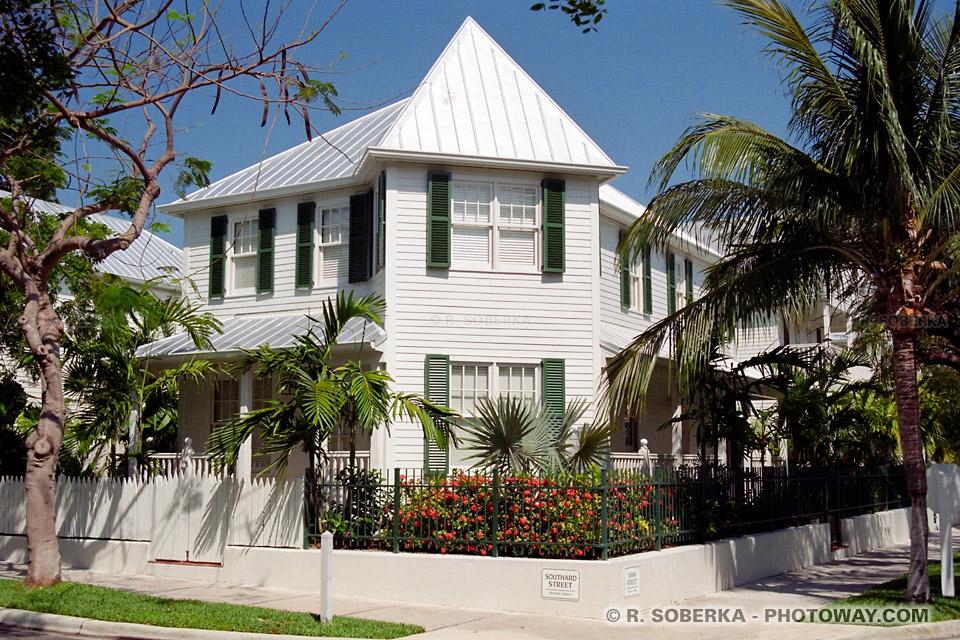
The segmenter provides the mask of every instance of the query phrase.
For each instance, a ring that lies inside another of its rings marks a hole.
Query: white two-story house
[[[201,303],[223,321],[224,331],[208,352],[197,352],[186,337],[177,336],[151,344],[141,352],[156,366],[196,357],[236,359],[243,348],[287,345],[328,298],[344,290],[383,296],[387,306],[382,325],[352,326],[341,337],[340,358],[355,358],[361,341],[364,364],[388,369],[401,390],[420,393],[469,416],[478,397],[515,394],[556,409],[575,398],[596,399],[603,363],[647,325],[697,295],[704,268],[717,254],[680,234],[669,252],[646,252],[635,265],[621,268],[614,253],[621,231],[645,209],[607,183],[625,172],[471,19],[466,20],[412,95],[205,187],[160,209],[184,220],[184,272],[195,278]],[[181,389],[180,436],[191,437],[198,453],[212,430],[239,412],[260,406],[273,395],[270,383],[248,374]],[[653,383],[647,414],[626,421],[613,451],[636,451],[642,436],[656,453],[678,455],[697,451],[688,429],[657,429],[681,410],[665,368]],[[360,443],[372,466],[441,469],[462,464],[462,453],[428,446],[418,425],[396,424]],[[255,472],[266,463],[252,442],[242,456],[238,473]],[[592,406],[583,421],[595,418]]]

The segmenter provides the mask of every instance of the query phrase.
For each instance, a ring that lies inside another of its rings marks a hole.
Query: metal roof
[[[94,266],[98,271],[115,275],[133,283],[140,283],[157,278],[162,278],[167,288],[172,286],[172,279],[181,277],[182,261],[182,250],[153,233],[144,229],[138,238],[124,251],[116,251]],[[75,209],[61,204],[38,199],[29,200],[29,207],[36,212],[57,215],[71,213]],[[114,233],[118,235],[130,228],[130,221],[99,214],[94,214],[87,217],[89,221],[105,225]],[[10,198],[10,192],[0,190],[0,198]]]
[[[247,168],[188,195],[184,200],[193,202],[226,196],[304,184],[317,183],[352,176],[366,149],[377,144],[409,99],[406,99],[367,115]]]
[[[612,353],[617,353],[632,343],[641,332],[603,322],[600,326],[600,344],[602,348]]]
[[[237,354],[242,350],[253,350],[265,345],[280,349],[295,346],[297,336],[305,335],[311,327],[318,327],[319,332],[322,328],[303,314],[291,315],[238,316],[224,320],[221,333],[211,338],[210,348],[198,349],[188,334],[181,333],[138,347],[136,357],[184,357],[214,354]],[[337,339],[338,344],[346,345],[364,342],[376,348],[386,339],[386,332],[378,324],[358,318],[353,318],[345,324]]]
[[[161,210],[183,212],[193,203],[242,195],[322,183],[355,176],[367,149],[474,157],[478,162],[519,161],[623,171],[599,147],[472,18],[467,18],[410,98],[395,103],[220,180],[173,203],[162,206]]]
[[[549,96],[472,18],[468,17],[434,64],[380,144],[382,148],[559,163],[613,167],[617,166]]]
[[[622,214],[630,222],[643,216],[647,210],[645,206],[608,184],[602,184],[599,189],[599,197],[601,208],[613,208]],[[721,257],[716,249],[698,239],[695,235],[678,228],[673,234],[677,242],[670,242],[674,247],[682,249],[690,247],[694,247],[701,253],[714,258]]]

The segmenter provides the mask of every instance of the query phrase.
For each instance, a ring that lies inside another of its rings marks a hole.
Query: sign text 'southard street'
[[[576,570],[550,569],[542,569],[541,597],[545,599],[572,600],[579,600],[580,596],[580,572]]]

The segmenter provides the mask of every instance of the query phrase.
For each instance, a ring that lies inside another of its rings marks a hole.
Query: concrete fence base
[[[611,607],[644,609],[704,595],[801,568],[828,562],[833,558],[828,524],[816,524],[699,545],[682,546],[599,561],[504,558],[341,550],[334,551],[332,568],[335,594],[505,611],[599,618]],[[64,567],[217,581],[232,584],[321,591],[321,553],[316,550],[226,546],[221,567],[149,562],[149,542],[60,540]],[[843,520],[841,529],[848,543],[846,553],[850,555],[908,540],[909,508]],[[19,563],[26,562],[25,539],[17,536],[0,536],[0,558]]]

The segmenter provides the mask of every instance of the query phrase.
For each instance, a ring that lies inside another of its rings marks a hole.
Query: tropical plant
[[[854,369],[869,366],[869,359],[846,349],[836,353],[828,349],[816,349],[805,366],[778,366],[779,380],[773,387],[779,396],[774,410],[777,436],[787,441],[789,462],[793,466],[828,466],[840,463],[893,464],[898,451],[895,432],[891,424],[883,422],[882,401],[875,382],[869,379],[858,379],[851,374]]]
[[[548,473],[560,471],[581,471],[603,463],[609,451],[610,438],[617,430],[615,425],[598,424],[586,426],[574,438],[574,428],[587,409],[587,402],[581,399],[568,404],[562,416],[555,416],[544,407],[537,407],[517,396],[501,396],[494,398],[484,396],[477,400],[474,415],[460,420],[460,427],[463,433],[460,448],[473,453],[466,459],[475,461],[474,467],[505,473]]]
[[[98,312],[98,327],[74,339],[69,332],[65,338],[65,389],[77,399],[78,410],[71,412],[78,426],[70,432],[71,445],[100,460],[104,448],[110,448],[109,473],[118,476],[116,446],[125,443],[126,453],[121,457],[129,461],[128,470],[132,475],[147,457],[141,446],[148,434],[156,442],[175,433],[177,422],[177,405],[179,382],[185,379],[198,382],[208,375],[221,371],[219,366],[207,360],[194,360],[158,371],[151,370],[149,359],[137,359],[136,348],[179,331],[188,334],[198,348],[208,347],[211,336],[220,330],[221,324],[211,313],[199,311],[199,306],[180,294],[167,297],[157,297],[153,292],[157,282],[150,282],[140,288],[117,283],[112,276],[103,276],[104,285],[96,294],[95,305]]]
[[[234,469],[242,444],[259,430],[262,446],[255,454],[271,455],[273,459],[263,472],[272,469],[284,475],[291,455],[298,447],[307,453],[312,475],[318,458],[326,456],[326,443],[335,431],[368,432],[387,426],[399,419],[407,419],[420,424],[426,437],[443,447],[451,436],[447,419],[454,415],[447,408],[434,405],[418,394],[400,393],[392,389],[393,380],[387,371],[362,366],[362,340],[355,360],[336,367],[331,362],[331,356],[343,327],[352,319],[377,322],[384,307],[382,299],[375,295],[355,298],[353,293],[340,292],[336,299],[323,301],[323,321],[307,318],[314,325],[289,348],[277,349],[265,345],[256,350],[245,351],[246,358],[237,368],[238,374],[256,367],[256,375],[262,379],[275,379],[278,399],[270,401],[267,406],[243,414],[214,431],[206,446],[212,463],[216,469]]]
[[[67,418],[61,352],[64,324],[51,300],[51,278],[67,255],[85,254],[100,259],[129,247],[144,230],[165,176],[173,172],[175,188],[207,184],[211,163],[177,153],[182,107],[206,89],[215,112],[222,96],[241,96],[261,104],[264,125],[272,108],[301,115],[308,140],[312,133],[307,111],[316,108],[339,113],[332,83],[309,76],[327,65],[312,65],[318,54],[308,50],[343,4],[336,5],[324,20],[307,2],[302,12],[288,2],[245,11],[241,3],[196,3],[179,0],[151,3],[144,0],[3,0],[0,47],[0,182],[10,193],[10,200],[0,200],[0,269],[23,295],[23,305],[15,317],[44,381],[43,410],[33,432],[27,437],[26,495],[27,585],[48,585],[60,582],[60,557],[55,524],[55,468]],[[50,238],[40,237],[31,197],[47,198],[68,185],[75,189],[76,208],[59,218]],[[85,232],[80,223],[89,215],[113,211],[129,215],[129,229],[105,239]],[[246,15],[249,29],[234,31],[225,47],[222,10]],[[277,42],[288,22],[317,24],[314,29],[295,28],[293,41]],[[71,138],[69,158],[59,152],[63,141]],[[241,82],[259,83],[260,91],[250,93]]]
[[[960,317],[957,304],[958,200],[960,194],[960,22],[955,15],[935,16],[932,3],[909,0],[820,0],[805,23],[779,0],[728,0],[728,4],[767,41],[765,51],[779,67],[792,106],[791,143],[739,118],[706,114],[657,162],[650,179],[660,186],[645,215],[628,229],[621,243],[622,259],[631,260],[648,245],[664,247],[681,226],[719,242],[729,252],[706,273],[702,297],[653,325],[609,363],[609,398],[615,407],[640,405],[655,359],[674,335],[673,354],[684,386],[708,365],[710,340],[720,331],[731,335],[738,319],[777,312],[789,320],[799,318],[826,290],[838,295],[871,299],[873,318],[884,322],[892,342],[900,439],[912,508],[910,564],[906,600],[928,602],[926,488],[917,385],[918,356],[960,366]],[[683,162],[693,171],[693,180],[675,184],[671,181]],[[936,334],[936,341],[918,355],[918,337]]]

